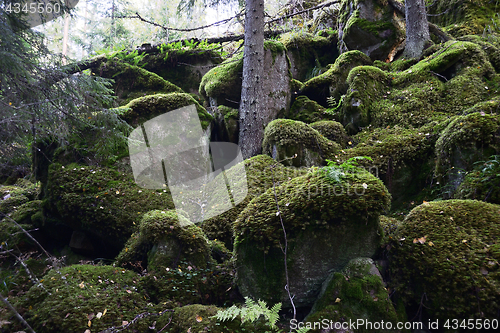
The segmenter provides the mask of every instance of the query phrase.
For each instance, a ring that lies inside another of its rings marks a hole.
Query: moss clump
[[[20,206],[12,213],[11,218],[15,220],[18,223],[31,223],[32,217],[32,216],[41,211],[41,207],[42,201],[40,200],[33,200],[35,201],[30,201],[25,203]]]
[[[175,268],[180,260],[184,261],[196,267],[205,268],[209,260],[209,251],[208,241],[199,227],[189,222],[183,215],[179,215],[173,211],[152,210],[143,215],[140,223],[138,232],[133,234],[117,258],[117,263],[121,265],[126,263],[144,260],[149,270],[153,271],[170,267]]]
[[[32,287],[22,298],[22,307],[28,311],[23,316],[37,332],[83,332],[89,328],[93,331],[101,331],[114,326],[121,326],[123,321],[131,322],[140,312],[153,312],[152,304],[148,305],[148,298],[139,288],[140,276],[124,269],[108,266],[74,265],[58,269],[53,269],[40,280],[42,287],[37,285]],[[148,322],[143,320],[136,323],[131,327],[143,332],[148,330]],[[100,312],[101,318],[97,317]]]
[[[207,72],[202,78],[199,89],[200,94],[206,98],[215,98],[218,105],[225,105],[231,107],[239,107],[239,104],[241,92],[241,76],[243,68],[243,53],[239,53]]]
[[[390,207],[390,195],[382,182],[367,172],[361,170],[355,173],[347,173],[341,183],[334,183],[325,176],[321,169],[309,173],[290,180],[252,200],[240,214],[234,225],[236,238],[235,247],[238,286],[243,295],[264,299],[269,303],[282,302],[288,303],[286,294],[282,287],[284,283],[283,253],[280,246],[284,244],[283,233],[280,216],[286,230],[288,242],[288,266],[292,293],[296,295],[295,302],[297,306],[310,306],[314,301],[321,284],[327,276],[330,270],[341,270],[351,258],[373,255],[380,242],[378,219],[378,215]],[[278,203],[276,204],[274,191],[276,191]],[[277,204],[281,212],[277,212]]]
[[[306,33],[288,33],[280,36],[280,39],[286,47],[288,56],[291,62],[291,69],[293,77],[298,80],[303,81],[322,73],[326,70],[326,65],[333,63],[338,56],[338,52],[336,52],[336,36],[332,36],[328,38]]]
[[[159,93],[163,94],[175,92],[179,93],[183,92],[182,89],[164,79],[158,75],[140,67],[128,64],[116,58],[111,57],[102,62],[97,69],[94,70],[97,75],[114,80],[113,88],[118,98],[119,105],[124,105],[132,100],[141,96],[149,95]]]
[[[415,208],[407,215],[392,244],[390,255],[390,270],[392,277],[391,285],[403,299],[408,307],[415,306],[421,308],[431,319],[466,318],[496,318],[500,304],[500,287],[498,283],[500,276],[499,264],[500,260],[500,227],[499,222],[500,206],[473,200],[445,200],[425,203]]]
[[[306,96],[300,96],[296,98],[289,111],[284,114],[283,118],[286,118],[301,121],[305,123],[309,123],[316,122],[322,120],[331,120],[335,117],[331,114],[326,112],[326,109],[315,101],[311,100]]]
[[[370,66],[359,66],[353,68],[349,73],[346,82],[349,86],[348,92],[345,96],[342,104],[341,115],[342,122],[353,128],[357,133],[357,128],[367,126],[370,124],[372,116],[372,101],[380,99],[385,93],[385,89],[390,83],[388,74],[376,67]]]
[[[358,258],[350,261],[346,268],[341,272],[333,273],[325,282],[321,293],[310,314],[307,316],[305,325],[309,324],[312,328],[315,322],[320,322],[325,319],[329,322],[340,323],[363,319],[373,323],[384,321],[385,323],[390,322],[395,326],[399,318],[390,299],[379,272],[370,258]],[[372,332],[375,328],[363,327],[359,327],[358,332]],[[380,332],[394,332],[394,330],[376,330]],[[322,332],[319,328],[313,330],[310,332]]]
[[[311,79],[304,83],[304,85],[300,93],[305,95],[311,99],[316,101],[326,107],[327,105],[326,97],[333,97],[339,100],[341,95],[345,94],[348,87],[345,82],[351,69],[357,66],[366,65],[371,65],[372,63],[370,58],[360,51],[355,50],[353,51],[345,52],[336,59],[334,64],[326,72]]]
[[[39,192],[39,186],[36,185],[26,180],[22,179],[18,179],[14,185],[4,186],[0,184],[0,213],[7,214],[12,212],[27,202],[35,199]]]
[[[197,110],[199,119],[200,119],[202,128],[205,129],[209,126],[213,119],[213,118],[191,95],[184,93],[171,93],[169,94],[159,94],[142,97],[133,100],[122,108],[118,108],[117,111],[123,119],[133,126],[136,126],[146,121],[164,113],[186,106],[192,105],[194,104]]]
[[[292,157],[297,154],[296,158],[283,162],[298,167],[302,166],[323,165],[325,159],[331,158],[341,149],[338,144],[327,139],[316,130],[301,121],[296,121],[288,119],[276,119],[268,124],[265,129],[262,147],[263,153],[269,155],[278,160]]]
[[[238,189],[242,186],[246,185],[248,189],[248,193],[245,199],[233,208],[219,215],[204,221],[201,225],[201,227],[210,239],[214,239],[221,240],[228,248],[232,249],[234,240],[233,229],[233,224],[236,220],[239,214],[253,198],[257,197],[273,186],[273,174],[274,176],[274,182],[277,186],[283,182],[306,173],[306,169],[297,169],[284,166],[267,155],[258,155],[245,160],[246,179],[246,183],[236,184],[231,188]],[[226,171],[226,174],[229,179],[234,179],[235,172],[240,172],[240,168],[232,168]],[[217,191],[212,196],[217,197]]]
[[[332,141],[337,142],[341,147],[345,148],[349,145],[348,143],[350,140],[342,124],[338,122],[334,121],[330,121],[324,120],[326,121],[321,121],[315,122],[310,124],[311,127],[316,130],[329,140]]]
[[[55,163],[49,167],[49,178],[47,186],[46,208],[48,213],[60,218],[63,223],[74,229],[86,231],[99,237],[111,253],[120,249],[134,230],[138,227],[142,214],[153,209],[173,209],[174,207],[170,194],[167,190],[161,191],[144,190],[137,186],[132,176],[109,168],[72,165],[65,166]]]
[[[436,175],[440,177],[444,177],[453,182],[458,182],[463,179],[464,171],[468,171],[472,170],[473,163],[479,160],[483,160],[485,156],[489,156],[494,154],[500,152],[500,116],[496,115],[487,114],[483,112],[476,112],[463,116],[457,116],[446,128],[441,134],[436,143],[435,152],[437,157],[436,168]],[[456,169],[456,172],[447,173],[451,169]],[[456,188],[458,183],[453,186]]]

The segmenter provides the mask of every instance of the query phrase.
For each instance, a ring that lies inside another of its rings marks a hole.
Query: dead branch
[[[0,293],[0,298],[5,305],[16,317],[27,329],[29,333],[35,333],[35,332],[22,316],[19,313],[4,296]]]

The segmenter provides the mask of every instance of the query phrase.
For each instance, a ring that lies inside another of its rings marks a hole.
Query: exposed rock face
[[[473,200],[444,200],[425,203],[413,209],[407,216],[393,238],[389,259],[392,279],[391,286],[403,300],[408,308],[421,305],[424,312],[431,320],[451,318],[470,318],[483,316],[485,318],[497,318],[500,304],[499,268],[500,254],[500,206]],[[426,297],[421,299],[425,291]]]
[[[339,49],[342,53],[349,50],[360,50],[374,60],[387,60],[391,61],[404,40],[405,33],[404,22],[404,18],[398,17],[393,8],[385,2],[377,0],[344,0],[341,5],[339,21],[338,37],[339,43]]]
[[[274,189],[270,189],[256,199],[252,200],[239,216],[234,225],[236,237],[235,244],[237,275],[237,283],[243,295],[264,300],[271,304],[282,301],[286,307],[291,307],[285,288],[284,256],[282,250],[284,242],[281,217],[287,234],[288,244],[287,259],[291,293],[295,296],[294,301],[296,306],[302,307],[312,306],[323,283],[331,271],[340,271],[351,259],[361,256],[372,256],[378,247],[381,235],[379,231],[379,214],[388,208],[390,196],[383,184],[368,172],[362,171],[346,175],[342,182],[336,184],[324,174],[321,169],[286,182],[275,188],[281,213],[277,213]]]
[[[338,333],[347,331],[342,329],[340,325],[344,322],[348,324],[350,320],[355,321],[361,318],[371,322],[397,322],[398,316],[390,299],[379,271],[371,258],[357,258],[350,261],[344,269],[340,272],[336,272],[331,274],[324,283],[319,296],[312,309],[310,314],[306,317],[305,321],[311,323],[320,322],[324,319],[338,324],[337,329],[334,325],[324,330],[314,330],[311,332],[334,332]],[[397,330],[382,329],[377,332],[401,332]],[[350,330],[346,332],[354,332]]]

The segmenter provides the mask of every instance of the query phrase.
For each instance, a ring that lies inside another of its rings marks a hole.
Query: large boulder
[[[324,165],[326,159],[332,158],[341,148],[339,144],[329,140],[312,127],[300,121],[296,121],[288,119],[276,119],[268,124],[265,129],[262,147],[263,153],[271,156],[278,161],[282,161],[286,165],[291,165],[297,167],[307,167]]]
[[[234,225],[236,238],[235,247],[237,277],[236,281],[241,292],[245,296],[265,300],[269,305],[282,301],[285,307],[291,307],[286,290],[285,266],[283,250],[288,242],[287,259],[289,282],[288,286],[297,307],[309,307],[313,304],[322,285],[330,272],[342,270],[351,259],[361,256],[368,257],[372,256],[378,247],[381,236],[379,224],[379,214],[388,209],[390,204],[390,194],[380,181],[369,173],[362,170],[352,173],[345,172],[341,181],[337,182],[329,176],[328,170],[320,169],[295,178],[267,191],[260,196],[252,200],[240,214]],[[286,241],[282,225],[286,231]]]
[[[500,241],[500,206],[473,200],[445,200],[425,203],[413,209],[406,217],[394,236],[389,256],[391,279],[391,287],[406,304],[408,309],[419,309],[432,320],[439,319],[440,329],[447,318],[498,318],[498,310],[500,306]]]
[[[296,120],[301,121],[306,123],[310,123],[319,121],[324,120],[331,120],[335,119],[334,113],[329,113],[324,107],[315,101],[309,99],[307,96],[303,95],[296,98],[293,103],[290,109],[285,112],[283,118]]]
[[[374,0],[343,0],[339,11],[340,15],[338,19],[338,31],[339,49],[342,53],[349,50],[360,50],[374,60],[392,61],[396,53],[400,48],[405,38],[405,28],[404,19],[386,1]]]
[[[380,274],[372,259],[368,258],[357,258],[351,260],[341,272],[332,273],[324,283],[321,292],[310,313],[305,320],[305,327],[314,327],[315,322],[329,323],[322,329],[315,329],[310,332],[345,332],[353,327],[348,323],[361,321],[379,324],[383,322],[386,324],[371,328],[366,325],[358,325],[356,332],[371,331],[376,329],[377,332],[402,332],[395,329],[399,318]]]

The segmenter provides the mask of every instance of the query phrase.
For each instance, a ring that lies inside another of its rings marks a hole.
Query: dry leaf
[[[102,312],[98,312],[96,316],[97,319],[100,319],[102,316],[103,315]]]
[[[132,291],[128,290],[125,291],[128,293],[132,293]]]
[[[202,317],[198,315],[197,317],[196,315],[196,320],[197,322],[201,322],[202,321]]]
[[[337,303],[341,302],[341,299],[340,298],[336,298],[335,303]]]
[[[107,312],[107,309],[104,310],[102,315],[104,316]]]
[[[122,326],[124,326],[128,325],[128,321],[122,321]]]

